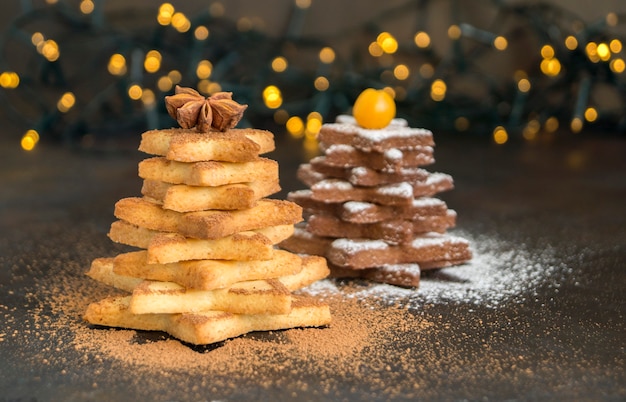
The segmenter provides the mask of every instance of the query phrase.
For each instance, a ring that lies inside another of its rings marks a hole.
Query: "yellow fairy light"
[[[109,60],[107,68],[108,68],[109,73],[113,75],[120,76],[126,73],[127,69],[126,60],[124,56],[118,53],[111,55]]]
[[[206,88],[206,93],[211,94],[212,94],[223,91],[222,90],[222,88],[220,84],[216,82],[209,82]]]
[[[91,14],[95,8],[94,4],[92,0],[82,0],[79,6],[80,10],[83,14]]]
[[[263,91],[263,96],[264,102],[267,107],[271,109],[275,109],[279,108],[282,104],[282,96],[281,92],[279,88],[273,85],[268,85]]]
[[[529,92],[531,88],[531,84],[529,80],[527,78],[523,78],[518,81],[517,86],[519,91],[524,93]]]
[[[605,43],[599,43],[597,47],[596,51],[599,58],[603,61],[607,61],[609,60],[611,56],[611,52],[609,46]]]
[[[394,69],[393,73],[396,79],[401,80],[405,80],[409,78],[410,72],[409,67],[404,64],[398,64]]]
[[[182,79],[182,74],[177,70],[172,70],[168,73],[168,77],[172,82],[174,84],[179,84]]]
[[[583,127],[583,122],[581,118],[579,117],[574,117],[570,123],[570,127],[572,131],[572,132],[577,133],[581,131]]]
[[[317,138],[317,136],[320,130],[322,125],[322,121],[316,117],[312,118],[310,116],[307,120],[305,130],[305,136],[308,138],[313,139]]]
[[[163,3],[159,8],[159,10],[157,16],[157,20],[160,25],[165,26],[169,25],[171,23],[173,14],[174,14],[175,10],[173,5],[169,3]]]
[[[15,72],[9,71],[5,71],[0,74],[0,85],[2,88],[11,89],[17,88],[19,86],[20,80],[19,75]]]
[[[271,67],[273,71],[278,72],[284,72],[287,68],[288,64],[286,58],[281,56],[278,56],[272,60]]]
[[[368,52],[373,56],[375,57],[379,57],[383,55],[383,53],[384,53],[382,48],[378,43],[374,41],[375,42],[371,42],[368,48]]]
[[[506,38],[502,36],[497,36],[493,41],[493,45],[496,49],[501,51],[506,50],[506,49],[508,46],[508,42]]]
[[[447,86],[444,81],[440,79],[436,79],[431,85],[431,90],[430,94],[432,99],[435,101],[440,101],[444,99],[446,94],[447,88]]]
[[[431,78],[434,74],[434,68],[432,64],[428,63],[424,63],[421,67],[420,65],[419,73],[422,77],[427,79]]]
[[[609,46],[610,49],[612,53],[616,54],[622,51],[622,44],[620,40],[618,39],[614,39],[610,41]]]
[[[558,59],[554,58],[549,58],[551,59],[543,59],[540,65],[541,70],[545,75],[554,77],[558,75],[559,74],[561,69],[561,65]]]
[[[541,56],[545,59],[550,59],[554,57],[555,56],[555,52],[553,47],[550,45],[544,45],[541,49]]]
[[[454,124],[456,130],[459,131],[466,131],[469,127],[469,119],[463,116],[459,116],[461,117],[456,118]]]
[[[23,135],[21,139],[20,144],[23,150],[28,151],[29,151],[33,150],[36,144],[38,143],[40,138],[39,134],[36,130],[30,129]]]
[[[166,92],[170,91],[173,86],[173,83],[169,76],[163,76],[158,79],[157,84],[158,89],[162,92]]]
[[[42,42],[40,52],[48,61],[53,62],[59,59],[60,53],[58,45],[54,40],[49,39]]]
[[[585,50],[588,57],[592,62],[596,63],[600,61],[600,56],[599,56],[597,51],[598,45],[594,42],[590,42],[585,46]]]
[[[596,121],[598,117],[598,113],[596,109],[593,107],[589,107],[585,110],[584,114],[585,120],[589,122],[594,122]]]
[[[36,32],[32,34],[31,39],[31,43],[35,46],[37,46],[44,41],[44,36],[40,32]]]
[[[415,34],[414,39],[415,44],[420,48],[427,48],[430,46],[431,40],[430,36],[425,32],[424,31],[420,31]]]
[[[555,132],[559,127],[559,122],[557,118],[553,116],[547,119],[544,125],[545,130],[550,133]]]
[[[286,124],[286,128],[289,134],[296,138],[302,137],[304,133],[304,127],[305,129],[304,123],[301,118],[297,116],[293,116],[287,120]]]
[[[205,26],[200,25],[202,26],[195,27],[197,28],[194,31],[194,35],[195,39],[199,41],[203,41],[207,39],[209,36],[209,29]]]
[[[380,47],[383,51],[383,52],[388,54],[392,54],[396,52],[398,48],[398,43],[394,36],[387,32],[382,32],[377,36],[376,42]]]
[[[447,33],[449,38],[453,40],[459,40],[462,34],[461,28],[457,25],[451,25],[448,29]]]
[[[75,104],[75,97],[73,93],[71,92],[65,92],[58,101],[57,104],[57,108],[60,112],[65,113],[69,111]]]
[[[332,48],[328,47],[325,47],[320,50],[319,55],[320,61],[323,63],[328,64],[332,63],[335,59],[336,55],[335,56],[335,52]]]
[[[626,65],[625,61],[620,58],[616,58],[611,61],[609,65],[611,70],[615,73],[623,73],[625,69]]]
[[[141,99],[143,93],[143,89],[138,85],[137,84],[133,84],[128,88],[128,92],[127,92],[129,97],[134,100],[138,100]]]
[[[508,134],[506,130],[503,126],[498,126],[494,129],[493,134],[493,139],[496,144],[501,144],[499,145],[506,143],[508,140]]]
[[[196,68],[196,74],[199,79],[208,79],[210,76],[212,72],[213,67],[212,63],[208,60],[201,60],[198,64]]]
[[[319,91],[324,91],[328,90],[330,83],[329,85],[329,81],[327,78],[323,76],[318,76],[314,81],[314,87]]]
[[[150,107],[155,105],[155,100],[156,98],[154,92],[150,89],[144,89],[142,93],[141,100],[145,107]]]
[[[150,50],[146,55],[144,62],[144,68],[147,72],[151,73],[155,73],[160,69],[162,57],[160,53],[156,50]]]
[[[578,46],[578,41],[575,36],[569,35],[565,40],[565,45],[568,50],[575,50]]]
[[[188,31],[191,27],[191,23],[183,12],[175,12],[172,16],[171,21],[171,25],[179,32],[183,33]]]

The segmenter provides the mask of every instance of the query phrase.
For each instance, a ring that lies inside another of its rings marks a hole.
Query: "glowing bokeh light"
[[[508,133],[504,127],[502,126],[498,126],[494,129],[493,134],[493,139],[495,143],[501,145],[507,142],[509,137]]]
[[[461,28],[457,25],[451,25],[448,29],[447,33],[449,38],[453,40],[457,40],[461,38],[462,32]]]
[[[196,76],[200,79],[207,79],[211,76],[213,68],[213,67],[212,63],[208,60],[200,60],[196,68]]]
[[[431,98],[435,101],[442,101],[445,97],[447,89],[447,85],[444,81],[440,79],[436,79],[431,85],[431,89],[430,94]]]
[[[292,116],[287,120],[286,125],[287,130],[290,135],[296,138],[302,137],[304,134],[305,125],[301,118],[297,116]]]
[[[129,97],[134,100],[138,100],[142,98],[143,90],[138,84],[134,84],[129,87],[127,92]]]
[[[414,37],[414,41],[417,47],[422,48],[427,48],[430,46],[431,40],[430,36],[426,32],[422,31],[416,33]]]
[[[314,81],[314,86],[316,90],[321,91],[327,91],[330,85],[329,81],[326,77],[322,76],[318,76]]]
[[[497,50],[502,51],[507,49],[508,45],[508,41],[505,37],[501,36],[497,36],[493,41],[493,45]]]
[[[598,114],[597,109],[596,109],[593,107],[589,107],[585,110],[584,114],[585,120],[589,122],[594,122],[597,120],[598,116]]]
[[[281,56],[278,56],[272,60],[271,65],[272,70],[279,73],[283,72],[287,69],[288,65],[286,58]]]
[[[409,78],[410,72],[409,67],[404,64],[399,64],[394,68],[393,73],[394,77],[399,80],[405,80]]]
[[[124,75],[127,70],[126,60],[124,56],[118,53],[111,55],[108,63],[107,68],[110,74],[118,76]]]
[[[76,98],[75,100],[75,95],[71,92],[65,92],[60,98],[57,103],[57,108],[60,112],[65,113],[67,113],[75,104]]]
[[[275,109],[279,108],[282,104],[283,98],[282,100],[282,95],[280,90],[277,86],[273,85],[268,85],[263,91],[263,99],[266,106],[271,109]]]

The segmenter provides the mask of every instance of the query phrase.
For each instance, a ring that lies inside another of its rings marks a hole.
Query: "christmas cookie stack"
[[[274,149],[273,133],[263,130],[233,128],[240,119],[245,107],[232,100],[230,93],[218,93],[206,99],[193,89],[177,87],[175,95],[165,98],[168,111],[183,128],[149,131],[143,134],[139,150],[154,156],[139,162],[139,175],[144,181],[141,197],[123,198],[116,203],[114,213],[117,219],[111,226],[109,237],[114,241],[140,249],[108,258],[96,258],[87,274],[93,279],[120,289],[125,295],[109,297],[90,305],[85,314],[85,320],[94,325],[166,332],[183,341],[193,344],[209,344],[249,332],[326,325],[330,322],[329,307],[314,299],[293,293],[328,275],[329,271],[324,258],[317,256],[302,256],[274,247],[293,234],[295,224],[302,221],[302,208],[293,202],[265,198],[279,190],[277,162],[260,156]]]
[[[318,136],[323,154],[300,166],[297,175],[309,188],[288,193],[288,199],[302,206],[305,212],[306,222],[297,226],[294,235],[280,244],[282,248],[298,253],[326,257],[332,276],[364,278],[373,281],[409,287],[418,287],[421,270],[440,268],[464,263],[472,258],[468,240],[446,233],[456,223],[456,212],[448,208],[445,202],[435,197],[439,193],[453,188],[453,178],[446,174],[429,172],[422,167],[434,163],[434,144],[432,132],[425,129],[408,127],[406,120],[395,118],[395,102],[386,92],[369,89],[361,94],[354,105],[353,116],[341,115],[335,123],[323,125]]]

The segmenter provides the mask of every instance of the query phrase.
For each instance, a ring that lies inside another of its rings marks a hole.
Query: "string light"
[[[199,41],[203,41],[207,39],[209,36],[209,29],[205,26],[202,25],[197,27],[194,31],[194,35],[195,39]]]
[[[551,133],[556,132],[556,131],[559,127],[559,122],[557,118],[553,116],[547,118],[544,124],[545,131],[549,133]]]
[[[167,75],[170,80],[171,80],[173,84],[177,84],[181,82],[182,78],[182,74],[177,70],[171,70]]]
[[[167,92],[171,90],[173,86],[173,83],[169,76],[163,76],[158,79],[157,84],[158,89],[162,92]]]
[[[127,92],[130,99],[137,100],[141,99],[144,90],[137,84],[134,84],[129,87]]]
[[[335,52],[332,48],[328,47],[325,47],[320,50],[319,55],[320,61],[323,63],[328,64],[332,63],[335,59],[336,55],[335,56]]]
[[[111,55],[108,63],[107,68],[110,74],[117,76],[120,76],[125,74],[127,70],[126,60],[124,56],[118,53]]]
[[[75,95],[71,92],[65,92],[60,98],[57,103],[57,108],[60,112],[65,113],[67,113],[75,104]]]
[[[80,10],[83,14],[91,14],[94,10],[95,6],[92,0],[82,0],[79,6]]]
[[[409,78],[410,72],[409,67],[404,64],[399,64],[394,68],[393,73],[396,79],[401,80],[405,80]]]
[[[23,150],[28,151],[32,151],[35,147],[39,141],[40,137],[39,133],[36,130],[30,129],[23,135],[21,139],[20,144]]]
[[[0,85],[2,88],[9,89],[14,89],[18,87],[20,82],[20,78],[18,74],[16,72],[10,71],[5,71],[0,74]]]
[[[610,49],[612,53],[616,54],[621,52],[622,48],[622,42],[618,39],[614,39],[610,41],[609,46]]]
[[[503,126],[498,126],[494,129],[493,134],[493,139],[495,143],[501,145],[507,142],[509,136],[506,130]]]
[[[184,13],[180,12],[176,12],[172,15],[171,20],[171,24],[178,32],[183,33],[188,31],[191,27],[191,23]]]
[[[296,116],[292,116],[287,120],[286,124],[286,128],[289,134],[295,138],[299,138],[303,136],[305,127],[304,123],[300,117]]]
[[[596,121],[598,117],[598,113],[596,109],[593,107],[589,107],[585,110],[584,114],[585,120],[589,122],[594,122]]]
[[[280,73],[285,71],[286,70],[288,65],[287,61],[285,57],[280,56],[275,58],[274,58],[271,63],[271,67],[273,71]]]
[[[611,61],[609,65],[611,70],[615,73],[623,73],[625,69],[626,65],[626,64],[623,59],[620,58],[616,58]]]
[[[330,85],[329,81],[326,77],[322,76],[318,76],[314,81],[314,86],[316,90],[321,91],[327,91]]]
[[[568,50],[575,50],[578,46],[578,41],[575,36],[569,35],[565,40],[565,45]]]
[[[502,36],[497,36],[493,41],[493,45],[496,49],[501,51],[506,50],[506,49],[508,46],[508,42],[506,38]]]
[[[534,119],[530,119],[527,123],[522,132],[523,138],[529,141],[531,141],[535,139],[539,131],[541,126],[538,120]]]
[[[432,64],[428,63],[425,63],[420,66],[419,71],[420,76],[426,79],[427,79],[431,78],[434,74],[434,68]]]
[[[199,79],[207,79],[211,76],[213,67],[212,63],[208,60],[200,60],[196,68],[196,74]]]
[[[570,125],[570,127],[572,132],[577,133],[581,131],[583,127],[583,120],[579,117],[575,117],[571,120]]]
[[[169,3],[163,3],[159,8],[157,16],[157,21],[160,25],[165,26],[169,25],[172,21],[172,17],[175,11],[175,9],[173,5]]]
[[[442,101],[445,97],[447,89],[447,86],[444,81],[440,79],[436,79],[431,85],[431,90],[430,94],[431,98],[435,101]]]
[[[449,38],[453,40],[459,40],[462,34],[461,28],[457,25],[451,25],[448,29],[447,33]]]
[[[395,37],[388,32],[381,32],[377,37],[376,42],[380,47],[384,53],[391,54],[395,53],[398,48],[398,43]]]
[[[281,106],[283,101],[281,92],[279,88],[273,85],[268,85],[263,91],[263,99],[266,106],[271,109],[276,109]]]
[[[162,57],[159,51],[155,50],[151,50],[147,52],[144,61],[144,68],[147,72],[151,73],[155,73],[160,69]]]
[[[417,47],[422,48],[427,48],[430,46],[431,40],[430,36],[425,32],[421,31],[416,33],[414,37],[414,41]]]

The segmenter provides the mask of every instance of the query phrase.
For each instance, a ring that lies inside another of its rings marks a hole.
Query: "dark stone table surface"
[[[110,223],[113,221],[113,204],[122,197],[138,195],[141,183],[135,168],[143,155],[133,150],[140,136],[131,136],[122,142],[98,144],[95,149],[68,149],[66,146],[42,142],[31,152],[23,152],[15,141],[0,140],[0,401],[78,400],[626,400],[626,138],[591,132],[574,135],[565,133],[537,142],[510,142],[500,147],[483,138],[455,136],[436,136],[435,165],[427,169],[453,175],[456,189],[441,196],[459,215],[456,230],[469,237],[474,246],[498,262],[503,276],[509,280],[529,281],[513,287],[516,293],[499,299],[494,294],[509,288],[494,281],[497,290],[486,285],[475,286],[467,292],[478,295],[477,300],[465,301],[456,297],[426,297],[433,287],[428,284],[438,278],[425,275],[416,297],[400,291],[394,307],[380,303],[379,309],[396,308],[406,302],[410,313],[427,320],[440,330],[424,333],[403,333],[395,351],[392,344],[387,359],[391,369],[408,347],[416,354],[412,373],[378,373],[378,382],[362,380],[368,376],[344,383],[340,379],[329,388],[321,390],[322,378],[301,371],[278,372],[263,368],[275,362],[267,361],[258,368],[263,378],[247,377],[233,387],[209,386],[210,379],[199,381],[198,374],[169,373],[156,380],[132,369],[119,373],[120,366],[104,355],[85,365],[86,356],[69,343],[72,329],[81,325],[81,316],[68,316],[48,283],[57,283],[59,275],[80,282],[91,260],[120,250],[105,237]],[[281,163],[281,199],[288,191],[304,187],[295,178],[295,169],[307,157],[299,141],[277,135],[278,150],[269,156]],[[398,382],[392,395],[376,385],[381,381]],[[54,317],[68,321],[67,329],[48,325]],[[437,359],[419,360],[420,351],[441,356]],[[295,392],[275,384],[300,384]],[[362,370],[374,370],[363,355]],[[321,360],[317,371],[330,375]],[[518,280],[507,269],[521,271]],[[69,301],[73,289],[63,289]],[[47,308],[47,301],[55,297],[55,305]],[[419,391],[407,384],[419,384]],[[160,384],[147,388],[143,384]]]

